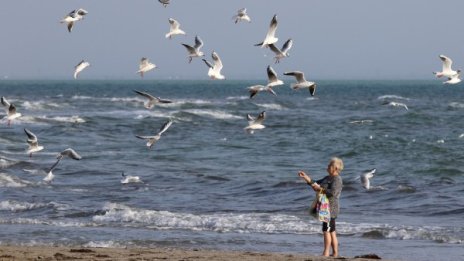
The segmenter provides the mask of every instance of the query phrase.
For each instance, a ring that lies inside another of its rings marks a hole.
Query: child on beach
[[[304,171],[299,171],[298,175],[306,181],[312,188],[315,192],[325,193],[329,200],[330,212],[330,223],[323,222],[322,227],[324,242],[324,247],[323,256],[329,256],[330,248],[332,248],[332,257],[338,257],[338,240],[336,234],[336,225],[335,221],[339,213],[339,199],[341,192],[343,183],[340,174],[344,167],[343,162],[341,159],[335,157],[330,160],[327,168],[328,176],[314,182]]]

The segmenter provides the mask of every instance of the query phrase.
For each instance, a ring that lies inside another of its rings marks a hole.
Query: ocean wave
[[[457,109],[461,109],[464,108],[464,103],[456,102],[452,102],[447,105],[451,108]]]
[[[0,173],[0,187],[12,187],[14,188],[25,187],[32,184],[34,183],[24,180],[20,179],[20,178],[3,173]]]
[[[92,219],[96,224],[102,225],[116,223],[123,223],[123,226],[136,227],[143,227],[157,229],[183,229],[195,231],[211,231],[225,233],[229,232],[238,233],[262,233],[279,234],[283,233],[298,234],[316,234],[320,233],[320,224],[314,219],[304,219],[293,215],[261,213],[241,213],[237,214],[227,213],[205,214],[177,213],[166,211],[162,211],[133,208],[122,204],[112,203],[107,203],[104,207],[104,215],[94,215]],[[363,223],[357,224],[340,222],[338,226],[338,230],[340,234],[351,235],[355,234],[364,237],[383,239],[416,240],[429,240],[438,242],[460,244],[464,243],[463,233],[464,229],[452,230],[444,227],[422,226],[399,226],[384,224],[373,224]]]
[[[49,116],[34,117],[35,121],[55,122],[70,123],[85,123],[86,121],[86,120],[77,115],[72,115],[74,116],[61,116],[47,117]]]
[[[230,214],[222,213],[206,215],[198,215],[187,213],[175,213],[167,211],[160,211],[132,208],[121,204],[109,203],[104,206],[106,213],[103,215],[97,215],[93,217],[93,221],[100,224],[113,223],[119,223],[123,222],[130,226],[145,227],[160,229],[185,229],[197,231],[204,231],[227,232],[250,233],[256,232],[261,233],[316,233],[320,230],[318,226],[310,226],[307,221],[302,220],[295,216],[274,214],[272,215],[260,213],[238,214]]]
[[[249,98],[249,96],[230,96],[225,98],[227,99],[225,100],[235,100],[233,101],[240,100],[248,100]]]
[[[184,110],[184,112],[186,112],[200,116],[204,116],[216,119],[241,119],[245,118],[243,116],[239,116],[225,112],[226,111],[214,110],[210,110],[194,109],[190,109],[188,110]]]
[[[91,241],[89,242],[84,244],[83,247],[98,248],[122,248],[127,246],[114,241]]]
[[[377,97],[378,100],[393,99],[401,100],[405,100],[409,101],[410,99],[411,98],[404,97],[397,95],[384,95]]]
[[[368,232],[363,233],[363,237],[378,239],[385,239],[408,240],[426,240],[433,241],[439,243],[460,244],[464,244],[464,239],[453,236],[449,234],[450,232],[442,229],[442,228],[425,227],[413,228],[409,227],[404,228],[393,227],[385,229],[372,230]]]
[[[0,224],[4,224],[35,225],[46,225],[58,227],[92,227],[96,226],[95,224],[86,222],[70,221],[44,219],[44,220],[40,219],[28,218],[16,218],[12,219],[0,219]]]
[[[82,100],[87,100],[102,101],[115,102],[138,103],[143,104],[147,100],[144,98],[136,96],[130,97],[102,97],[82,96],[76,95],[71,97],[73,98],[71,99]],[[173,102],[172,103],[162,104],[158,104],[155,106],[166,106],[166,107],[182,105],[186,104],[190,104],[205,105],[214,104],[214,102],[209,100],[199,99],[175,99],[171,101]]]
[[[7,201],[1,201],[0,204],[0,210],[6,210],[14,212],[30,210],[42,208],[47,208],[49,207],[54,208],[59,210],[63,210],[67,208],[65,205],[54,202],[44,203],[36,203],[22,202],[10,200],[5,200]]]
[[[35,102],[27,101],[22,104],[22,105],[25,109],[32,110],[37,111],[35,110],[51,109],[62,108],[65,104],[51,103],[53,102],[42,100],[38,101],[33,101]]]
[[[8,159],[3,157],[1,158],[0,159],[0,169],[7,168],[12,166],[20,162],[10,159]]]
[[[282,110],[286,109],[286,108],[279,104],[276,104],[273,103],[269,104],[255,104],[259,107],[260,107],[271,110]]]

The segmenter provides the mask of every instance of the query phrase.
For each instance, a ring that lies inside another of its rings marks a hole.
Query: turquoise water
[[[287,85],[275,88],[277,96],[261,93],[249,100],[246,88],[258,81],[0,81],[0,94],[16,105],[23,116],[8,126],[5,120],[0,122],[0,244],[111,246],[146,246],[158,245],[223,249],[308,253],[318,254],[322,249],[321,226],[305,212],[315,195],[296,174],[303,169],[315,178],[323,178],[330,156],[340,156],[345,163],[341,210],[337,225],[342,255],[349,256],[374,252],[385,258],[412,260],[456,260],[462,257],[464,200],[464,151],[464,96],[462,86],[444,86],[438,81],[320,81],[314,98],[306,91],[293,91]],[[49,185],[42,181],[48,168],[54,163],[56,154],[71,146],[84,158],[80,161],[64,159],[54,171],[55,178]],[[143,107],[144,99],[134,93],[135,88],[174,101],[148,110]],[[174,122],[150,151],[136,135],[154,135],[169,117]],[[265,128],[248,135],[243,128],[247,126],[246,114],[256,115],[266,110]],[[24,127],[36,134],[45,149],[29,158]],[[364,189],[357,178],[364,170],[377,168],[369,192]],[[121,172],[140,177],[143,183],[121,184]],[[406,104],[408,109],[386,105],[392,101]]]

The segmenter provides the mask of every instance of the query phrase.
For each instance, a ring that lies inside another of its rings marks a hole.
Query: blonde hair
[[[335,167],[338,171],[339,173],[344,169],[344,165],[342,160],[341,159],[337,157],[332,157],[329,163],[329,164],[335,166]]]

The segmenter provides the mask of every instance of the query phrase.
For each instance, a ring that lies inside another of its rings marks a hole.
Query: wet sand
[[[70,247],[54,247],[46,246],[40,247],[36,246],[32,247],[22,246],[0,246],[0,261],[21,260],[45,260],[49,261],[56,260],[144,260],[189,260],[202,261],[225,260],[236,260],[245,261],[250,260],[301,261],[347,260],[365,261],[376,259],[362,258],[349,258],[345,257],[337,258],[327,258],[319,256],[297,254],[275,253],[244,252],[236,251],[223,251],[196,249],[150,248],[104,248]]]

